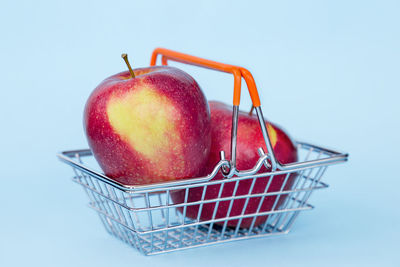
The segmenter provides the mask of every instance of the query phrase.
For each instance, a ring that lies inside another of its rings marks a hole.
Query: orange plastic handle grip
[[[242,76],[246,82],[252,101],[254,107],[260,107],[260,101],[256,85],[253,77],[251,73],[246,69],[238,66],[230,65],[209,60],[185,54],[171,50],[162,48],[156,48],[153,52],[150,65],[153,66],[156,64],[158,54],[162,56],[162,64],[167,66],[167,61],[170,60],[191,65],[207,68],[233,74],[234,78],[234,90],[233,105],[239,106],[240,102],[241,82]]]

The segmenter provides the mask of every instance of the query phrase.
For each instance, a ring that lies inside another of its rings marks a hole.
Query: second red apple
[[[186,209],[186,216],[192,219],[196,219],[199,217],[201,221],[252,214],[269,211],[275,206],[276,209],[283,203],[287,196],[281,196],[275,205],[277,195],[272,195],[264,198],[259,208],[262,197],[253,197],[248,201],[247,206],[244,210],[246,200],[243,198],[234,200],[232,204],[230,200],[222,201],[218,203],[214,202],[203,204],[200,216],[198,216],[200,205],[189,205]],[[259,158],[256,150],[261,146],[267,154],[267,151],[257,117],[239,111],[237,143],[237,168],[240,170],[247,170],[253,168]],[[212,145],[207,167],[207,170],[209,174],[220,160],[220,151],[226,152],[226,158],[230,159],[230,150],[232,119],[232,107],[219,102],[210,101]],[[275,155],[278,161],[283,164],[297,161],[297,151],[296,147],[287,134],[277,126],[269,122],[266,122],[267,128]],[[221,198],[251,194],[257,194],[264,193],[266,187],[269,181],[270,177],[260,177],[255,182],[252,192],[249,192],[253,179],[247,179],[239,182],[234,195],[236,182],[226,182],[221,193]],[[256,217],[253,223],[253,218],[249,217],[243,219],[240,223],[240,227],[247,228],[253,225],[255,227],[261,224],[267,220],[268,215]],[[187,198],[188,203],[200,201],[202,198],[204,187],[196,187],[189,190]],[[273,178],[270,184],[268,192],[275,192],[280,191],[283,185],[286,175],[278,175]],[[204,200],[217,199],[221,185],[217,184],[208,186],[204,195]],[[185,199],[185,189],[171,194],[174,203],[184,203]],[[287,190],[291,188],[296,178],[296,174],[291,174],[287,179],[286,183],[283,189]],[[234,227],[238,225],[239,219],[234,219],[227,222],[227,226]],[[220,172],[212,180],[218,180],[225,179]],[[260,172],[268,171],[263,166]],[[221,220],[218,224],[223,225],[225,220]],[[179,211],[183,212],[182,207]],[[231,205],[229,215],[228,211]]]

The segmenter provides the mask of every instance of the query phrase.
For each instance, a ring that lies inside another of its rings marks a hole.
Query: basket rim
[[[127,193],[142,193],[151,192],[155,190],[168,190],[187,187],[192,185],[195,186],[202,183],[207,182],[214,178],[224,163],[221,160],[215,167],[211,174],[203,177],[187,178],[178,180],[142,185],[127,185],[120,183],[105,175],[86,166],[82,162],[78,162],[81,156],[82,157],[92,156],[93,154],[90,149],[80,149],[76,150],[71,150],[63,151],[57,154],[58,159],[67,164],[82,171],[91,176]],[[336,164],[346,162],[348,159],[348,153],[341,152],[304,142],[294,142],[298,146],[319,152],[327,156],[327,157],[320,159],[283,164],[285,170],[278,170],[241,176],[237,176],[230,178],[224,178],[233,181],[252,178],[256,178],[274,175],[279,175],[311,168]]]

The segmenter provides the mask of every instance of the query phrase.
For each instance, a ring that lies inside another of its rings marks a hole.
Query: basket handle
[[[254,107],[260,106],[260,101],[256,85],[253,77],[249,71],[241,67],[230,65],[209,60],[185,54],[171,50],[166,49],[162,48],[156,48],[153,52],[150,65],[153,66],[156,64],[157,56],[162,54],[162,65],[167,65],[167,61],[170,60],[186,64],[193,65],[201,67],[215,70],[228,73],[232,73],[234,77],[234,89],[233,106],[239,106],[240,102],[241,84],[241,80],[242,76],[245,79]]]
[[[261,109],[261,104],[256,85],[252,74],[246,68],[222,63],[201,58],[186,54],[163,48],[156,48],[152,54],[150,65],[154,66],[156,63],[158,55],[162,56],[161,60],[163,65],[168,65],[168,60],[201,67],[219,71],[233,74],[234,78],[233,110],[231,141],[231,156],[229,172],[223,169],[222,169],[224,176],[231,177],[235,174],[240,175],[240,171],[236,170],[236,153],[237,137],[238,115],[240,101],[241,87],[241,78],[243,77],[247,85],[252,102],[257,114],[259,122],[266,145],[271,163],[272,170],[275,170],[282,165],[277,161],[273,151],[269,136]]]

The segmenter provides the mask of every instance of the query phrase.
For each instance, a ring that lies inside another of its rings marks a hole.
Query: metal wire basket
[[[268,153],[259,148],[260,157],[253,169],[244,171],[236,170],[236,144],[238,109],[241,85],[236,83],[243,77],[251,91],[253,79],[245,69],[202,59],[164,49],[156,49],[153,54],[151,65],[154,65],[158,54],[162,54],[162,63],[167,65],[167,59],[233,73],[235,77],[235,87],[232,130],[231,160],[227,160],[221,152],[221,160],[208,176],[147,185],[127,186],[110,179],[102,173],[89,149],[68,151],[58,154],[59,159],[73,167],[74,173],[73,181],[81,185],[90,199],[89,206],[97,212],[106,230],[111,234],[135,248],[145,255],[149,255],[218,243],[288,233],[300,211],[312,209],[308,201],[314,190],[329,187],[321,179],[328,166],[346,161],[349,155],[303,142],[296,142],[299,155],[299,162],[281,165],[275,158],[265,125],[256,89],[254,83],[255,92],[250,92],[264,137]],[[188,196],[192,190],[200,190],[202,196],[195,201],[189,200]],[[248,183],[247,194],[237,194],[236,190],[241,183]],[[210,198],[205,197],[207,190],[218,190],[217,198]],[[227,196],[222,195],[223,189],[229,186],[234,190]],[[279,179],[280,190],[271,190],[271,185]],[[241,212],[232,215],[232,207],[239,204]],[[255,191],[255,184],[264,181],[262,190]],[[209,217],[205,218],[201,214],[207,209],[212,211]],[[212,179],[221,171],[225,177],[224,179]],[[224,214],[217,215],[217,210],[223,206],[225,210]],[[197,216],[186,216],[194,210]],[[179,202],[175,199],[178,193],[181,197]],[[263,166],[269,171],[261,171]],[[263,203],[269,203],[266,208]],[[251,204],[254,208],[249,210]]]

